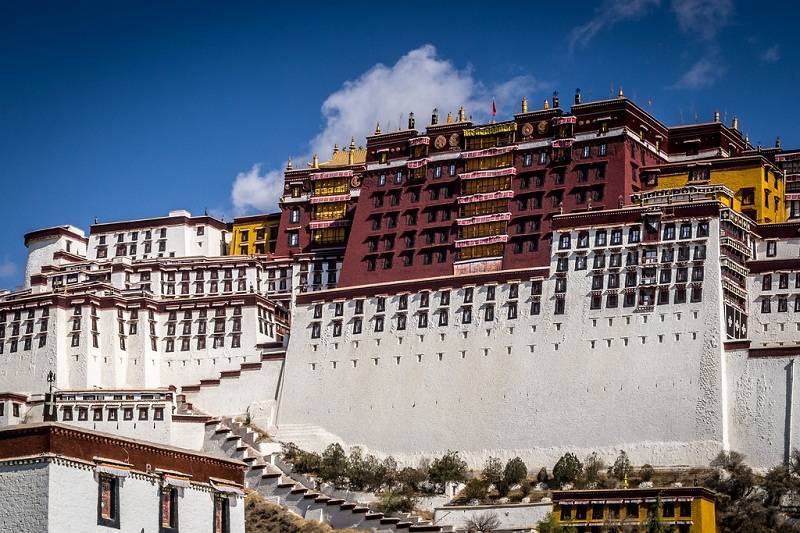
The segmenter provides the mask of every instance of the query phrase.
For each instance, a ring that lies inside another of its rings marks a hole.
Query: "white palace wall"
[[[701,302],[659,305],[641,313],[620,303],[616,309],[589,310],[592,270],[574,271],[575,249],[569,254],[565,315],[554,315],[555,273],[543,282],[540,315],[531,315],[531,281],[520,276],[517,319],[507,318],[510,283],[496,285],[495,318],[491,322],[484,320],[488,284],[475,287],[472,324],[461,324],[461,308],[464,290],[453,277],[448,326],[437,326],[438,292],[430,291],[429,327],[417,328],[418,293],[409,295],[407,330],[398,332],[395,319],[399,295],[387,295],[384,332],[374,333],[377,297],[366,298],[363,334],[352,334],[354,300],[345,300],[342,337],[332,337],[335,302],[325,302],[320,339],[311,339],[314,303],[295,306],[277,426],[312,425],[336,434],[346,445],[359,445],[408,463],[453,449],[459,450],[472,466],[479,466],[488,455],[506,458],[519,455],[530,465],[551,465],[567,450],[583,456],[595,450],[610,458],[624,448],[637,464],[707,464],[726,442],[721,290],[717,220],[711,220]]]

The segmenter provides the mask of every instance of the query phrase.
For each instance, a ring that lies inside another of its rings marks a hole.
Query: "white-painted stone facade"
[[[795,426],[780,426],[792,397],[786,389],[785,361],[767,360],[757,363],[725,343],[746,337],[746,315],[732,337],[726,334],[726,313],[737,288],[732,285],[729,249],[735,246],[747,252],[750,238],[746,223],[724,208],[717,215],[681,217],[658,211],[658,227],[646,238],[648,210],[642,210],[643,221],[575,226],[554,236],[552,260],[549,271],[504,272],[500,283],[488,276],[475,286],[463,286],[459,278],[424,280],[434,288],[420,291],[403,284],[359,288],[365,297],[349,296],[345,289],[304,299],[293,309],[286,375],[279,406],[278,437],[321,448],[333,437],[347,445],[359,445],[407,463],[457,448],[472,466],[479,466],[488,454],[505,458],[519,455],[531,465],[551,465],[567,450],[582,456],[595,451],[610,458],[624,448],[636,464],[706,464],[721,449],[740,449],[759,466],[772,466],[783,456],[789,439],[797,443]],[[728,242],[735,224],[744,225],[739,244]],[[304,390],[325,391],[321,400],[309,399]],[[754,417],[759,418],[762,431],[751,431]]]
[[[229,236],[224,223],[207,215],[194,217],[186,210],[176,210],[169,213],[167,217],[120,222],[94,224],[91,229],[88,245],[88,258],[95,260],[106,260],[115,257],[125,257],[136,259],[204,256],[210,257],[225,255],[225,246]]]
[[[218,509],[225,507],[228,528],[224,532],[244,533],[244,503],[241,488],[243,477],[238,469],[241,462],[213,458],[174,448],[164,451],[146,443],[126,441],[106,434],[84,431],[77,433],[64,426],[37,425],[0,432],[0,439],[7,443],[17,443],[16,447],[3,450],[0,465],[0,531],[41,533],[93,533],[103,531],[118,531],[136,533],[143,531],[163,531],[176,532],[214,531],[215,501]],[[161,496],[164,489],[175,491],[170,521],[176,528],[162,529],[163,521]],[[105,449],[114,454],[108,446],[132,447],[129,455],[137,464],[101,457]],[[231,472],[229,479],[204,476],[195,478],[189,472],[202,472],[212,460],[216,468],[215,472]],[[113,494],[104,497],[100,482],[105,478],[114,483]],[[101,503],[111,510],[113,526],[101,512]],[[43,442],[29,442],[27,438],[40,435],[51,440]],[[159,465],[168,460],[179,469],[164,469]],[[152,461],[141,465],[139,461]]]

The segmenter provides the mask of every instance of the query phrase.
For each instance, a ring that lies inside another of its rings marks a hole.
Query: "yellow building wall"
[[[693,533],[716,533],[716,527],[715,504],[712,502],[703,498],[698,498],[692,501],[692,516],[693,524],[690,530]]]
[[[228,255],[255,255],[257,243],[264,245],[265,254],[269,252],[269,244],[270,228],[274,226],[278,226],[278,221],[271,221],[269,222],[259,222],[235,223],[233,227],[231,243],[228,249]],[[264,238],[260,240],[255,239],[259,229],[264,229]],[[244,230],[248,231],[248,241],[243,243],[242,239]],[[246,246],[247,250],[245,254],[242,253],[242,245]]]
[[[750,210],[755,211],[757,223],[785,221],[786,215],[783,179],[779,178],[776,185],[776,174],[764,166],[759,165],[753,167],[738,169],[710,169],[710,180],[699,182],[689,182],[688,172],[659,176],[657,189],[674,188],[697,184],[724,185],[734,192],[737,205],[731,206],[736,210],[743,213]],[[753,204],[743,203],[743,189],[754,189]],[[769,205],[765,206],[765,196],[769,196]],[[774,198],[778,198],[777,206]]]
[[[694,498],[691,503],[691,518],[692,524],[689,529],[690,533],[716,533],[715,503],[704,498]],[[618,519],[611,519],[608,505],[603,505],[603,517],[594,517],[591,506],[587,506],[587,515],[585,519],[575,519],[575,507],[572,508],[572,515],[570,520],[561,520],[561,506],[555,502],[552,513],[563,527],[575,523],[596,523],[601,524],[610,521],[620,521],[631,520],[631,516],[627,515],[627,509],[623,503],[620,507],[620,515]],[[640,527],[644,525],[648,519],[648,507],[642,503],[639,507],[639,512],[636,518]],[[666,518],[659,516],[668,524],[674,520],[687,520],[678,516]],[[676,513],[678,508],[676,503]]]

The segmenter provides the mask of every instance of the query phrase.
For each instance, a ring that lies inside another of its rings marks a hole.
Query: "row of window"
[[[656,268],[644,268],[640,277],[637,281],[638,275],[636,271],[625,272],[624,287],[635,287],[639,284],[644,285],[649,285],[656,284]],[[666,268],[660,270],[657,282],[660,284],[668,284],[673,282],[672,269]],[[688,283],[690,278],[689,275],[689,268],[676,268],[675,283]],[[606,288],[611,289],[615,289],[620,287],[620,273],[609,273],[607,276],[607,283]],[[691,282],[701,282],[704,278],[704,269],[701,265],[691,269]],[[599,274],[592,276],[591,290],[603,290],[605,276]]]
[[[765,274],[762,278],[762,291],[769,291],[773,290],[773,282],[774,278],[773,274]],[[778,285],[778,289],[789,289],[789,273],[777,273]],[[800,288],[800,272],[795,274],[795,279],[794,288]]]
[[[761,313],[767,314],[772,312],[773,308],[778,312],[788,312],[789,304],[788,297],[783,296],[781,297],[774,298],[774,304],[772,298],[763,298],[761,301]],[[800,312],[800,295],[794,297],[794,312]]]
[[[561,521],[576,520],[589,520],[588,513],[591,509],[591,520],[602,520],[607,518],[614,520],[624,519],[620,511],[625,508],[625,519],[640,519],[640,503],[628,503],[622,504],[560,505],[560,517]],[[687,518],[692,516],[691,501],[686,501],[677,502],[677,509],[676,502],[661,502],[661,517],[666,518],[680,517]],[[656,511],[656,504],[645,505],[648,517]]]
[[[9,318],[13,321],[20,321],[23,313],[20,309],[12,312],[6,311],[0,311],[0,324],[6,323]],[[30,320],[34,319],[36,315],[35,309],[27,309],[25,313],[26,318]],[[41,310],[40,317],[43,318],[49,317],[50,312],[48,307],[42,307]]]
[[[229,293],[234,292],[232,281],[223,281],[221,292],[218,281],[208,281],[208,291],[204,290],[206,282],[198,281],[194,283],[194,294],[215,294],[220,292],[225,293]],[[161,292],[165,295],[176,295],[176,283],[167,283],[162,283]],[[190,282],[182,282],[177,284],[179,288],[179,295],[190,295]],[[236,284],[236,292],[247,292],[247,281],[241,278]],[[145,288],[149,289],[150,285],[148,283]]]
[[[625,266],[637,266],[641,263],[645,265],[658,263],[658,250],[644,250],[640,257],[639,249],[626,252]],[[706,245],[696,245],[691,256],[689,246],[678,247],[677,262],[700,261],[706,259]],[[607,267],[606,254],[595,252],[592,257],[592,269],[601,269]],[[676,259],[675,248],[662,248],[660,263],[673,263]],[[608,257],[608,268],[622,268],[622,253],[610,253]],[[575,255],[574,270],[587,270],[589,262],[587,255]],[[556,262],[556,272],[567,272],[569,268],[569,257],[557,257]]]
[[[27,351],[31,350],[33,345],[33,337],[27,336],[21,339],[11,338],[8,342],[8,353],[16,353],[18,350]],[[36,336],[37,347],[41,348],[45,346],[47,341],[47,334]],[[6,343],[2,337],[0,337],[0,354],[5,353],[5,345]]]
[[[607,230],[595,230],[595,241],[594,246],[599,247],[607,246],[609,242],[611,246],[623,245],[623,229],[619,228],[610,230],[610,242],[607,238],[609,235]],[[641,226],[630,226],[628,230],[628,236],[627,243],[632,244],[641,242]],[[576,240],[576,248],[588,248],[590,244],[590,236],[588,231],[583,231],[578,233]],[[661,234],[663,240],[674,240],[676,236],[676,224],[665,224]],[[691,223],[684,223],[679,226],[678,239],[691,239],[693,226]],[[696,224],[695,238],[704,238],[709,236],[709,223],[704,221]],[[562,233],[559,237],[559,250],[571,249],[572,233]]]
[[[104,407],[94,407],[90,409],[88,406],[80,406],[76,407],[67,405],[61,407],[61,421],[88,421],[91,410],[91,421],[118,421],[120,408],[114,407],[106,407],[104,416]],[[123,421],[134,421],[134,412],[137,412],[137,421],[148,421],[150,416],[148,407],[136,407],[121,407]],[[164,407],[160,406],[156,406],[152,408],[152,419],[155,421],[164,421]]]
[[[121,485],[118,477],[106,474],[97,475],[98,482],[97,525],[121,530]],[[179,503],[182,492],[173,486],[163,485],[158,488],[158,521],[160,533],[179,533],[179,519],[178,515]],[[213,501],[212,533],[230,533],[230,503],[227,495],[215,493],[212,495]]]
[[[423,291],[417,294],[417,309],[425,309],[431,307],[431,292]],[[434,297],[438,299],[438,306],[449,306],[451,302],[451,290],[442,290],[436,292]],[[409,294],[402,294],[394,297],[397,311],[409,310]],[[474,287],[467,287],[462,290],[462,304],[474,304],[475,292]],[[497,294],[497,285],[486,285],[484,302],[492,302],[496,300]],[[387,297],[376,297],[375,302],[375,312],[380,313],[386,312]],[[508,299],[518,299],[520,291],[518,283],[508,284]],[[354,315],[364,315],[365,299],[355,299],[354,304]],[[325,305],[320,303],[313,306],[313,319],[322,319]],[[340,301],[333,304],[334,317],[342,317],[344,313],[344,302]],[[532,282],[531,295],[536,296],[541,294],[541,281]]]
[[[622,293],[622,307],[628,307],[661,305],[678,304],[685,304],[687,301],[687,292],[691,303],[697,303],[702,302],[702,287],[698,286],[694,286],[687,290],[687,287],[676,287],[672,292],[668,289],[644,288],[639,288],[637,297],[637,291],[632,290]],[[617,308],[620,304],[620,294],[616,292],[605,294],[605,308]],[[595,310],[603,308],[603,296],[599,294],[590,295],[590,309]],[[672,300],[670,303],[670,293],[672,293]]]
[[[443,308],[434,312],[437,326],[449,326],[449,309]],[[471,324],[473,320],[473,306],[468,305],[460,307],[461,324]],[[518,318],[518,301],[510,301],[505,304],[507,319],[512,320]],[[491,322],[495,320],[495,304],[485,304],[482,308],[484,322]],[[408,321],[408,314],[400,312],[395,315],[395,326],[397,330],[406,330]],[[379,333],[384,331],[385,321],[385,315],[374,315],[371,320],[373,324],[373,331]],[[417,311],[417,328],[427,328],[429,324],[429,311]],[[357,316],[352,319],[352,335],[362,334],[363,329],[363,317]],[[332,320],[332,337],[341,337],[343,330],[343,320]],[[315,321],[311,323],[311,338],[316,339],[321,337],[322,322]],[[538,305],[534,314],[538,314]]]

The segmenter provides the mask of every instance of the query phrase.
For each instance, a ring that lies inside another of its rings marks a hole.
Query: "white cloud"
[[[661,0],[605,0],[598,8],[594,17],[586,23],[571,30],[568,37],[569,49],[573,50],[577,47],[586,45],[600,32],[611,27],[617,23],[625,20],[638,18],[646,13],[651,8],[659,5]]]
[[[721,75],[725,73],[725,68],[720,62],[717,54],[711,54],[697,60],[679,79],[673,86],[673,88],[682,89],[704,89],[712,86]]]
[[[0,264],[0,278],[9,278],[13,277],[17,275],[17,268],[16,264],[5,258]]]
[[[278,211],[278,199],[280,198],[283,186],[283,176],[281,170],[271,170],[261,174],[261,164],[254,164],[248,172],[240,172],[235,178],[231,195],[235,213],[240,214],[253,210],[268,212]]]
[[[770,63],[774,63],[780,60],[780,48],[778,44],[775,44],[764,51],[760,56],[761,61]]]
[[[672,9],[676,16],[680,30],[695,36],[710,40],[715,38],[719,30],[729,24],[734,12],[733,0],[672,0]]]
[[[442,122],[449,110],[455,115],[459,106],[464,105],[467,113],[477,121],[484,121],[490,117],[492,96],[496,99],[499,115],[509,115],[516,111],[520,99],[544,88],[544,84],[529,75],[517,76],[496,85],[487,86],[474,76],[471,68],[459,69],[449,61],[438,56],[434,45],[424,45],[405,54],[393,65],[376,64],[356,79],[344,82],[341,88],[329,95],[320,107],[324,124],[321,132],[309,141],[307,153],[293,158],[296,167],[305,164],[315,152],[324,161],[329,155],[334,144],[347,145],[353,135],[358,144],[363,144],[365,136],[372,134],[378,121],[383,132],[405,128],[409,111],[415,113],[417,129],[423,129],[429,123],[431,111],[438,107]],[[276,169],[263,172],[260,165],[255,165],[250,171],[240,173],[235,180],[232,193],[233,210],[238,214],[251,210],[274,211],[283,185],[282,170]]]

